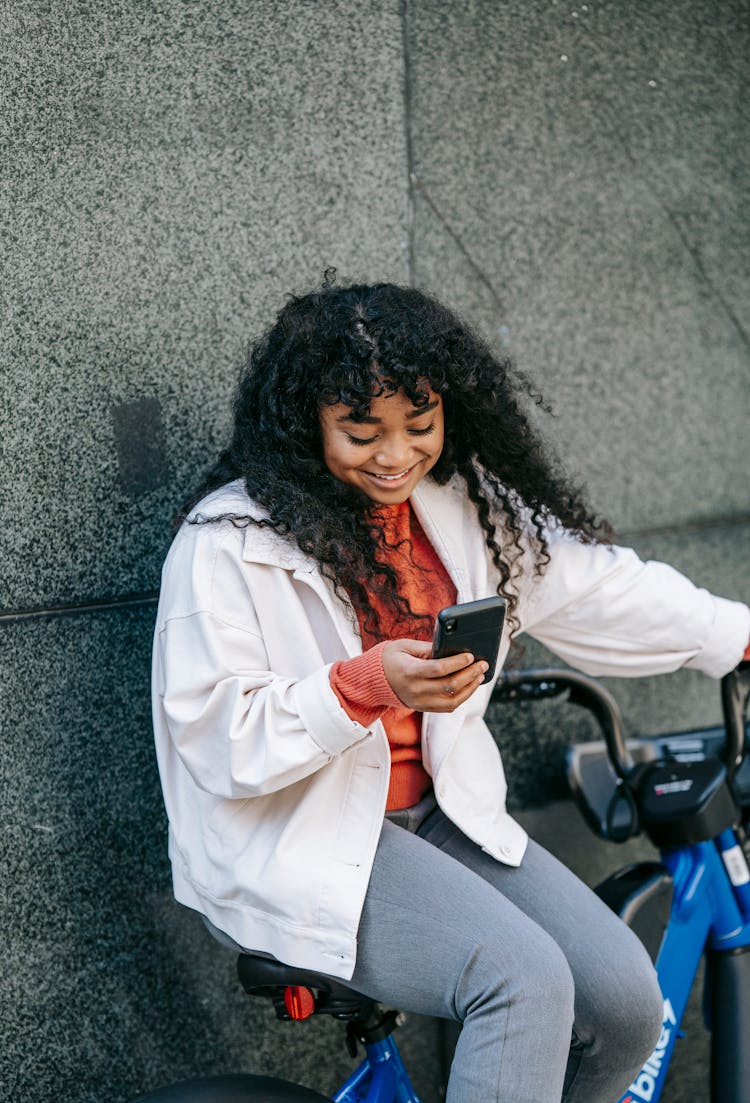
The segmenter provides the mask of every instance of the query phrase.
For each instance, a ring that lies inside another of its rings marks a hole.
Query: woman
[[[750,636],[750,609],[712,596],[664,564],[641,563],[632,551],[612,546],[575,489],[556,471],[522,411],[510,369],[447,310],[418,291],[385,285],[338,288],[326,284],[320,292],[290,300],[252,354],[236,400],[233,438],[188,510],[165,565],[154,652],[154,714],[159,763],[169,820],[175,894],[233,944],[350,980],[353,988],[392,1005],[464,1022],[447,1090],[450,1103],[610,1102],[619,1097],[657,1042],[663,1009],[653,968],[639,941],[591,892],[527,835],[505,810],[505,781],[498,751],[482,719],[492,686],[481,684],[487,665],[468,655],[433,661],[429,649],[433,620],[440,607],[500,593],[509,605],[499,667],[513,636],[526,631],[573,665],[591,674],[647,675],[690,665],[718,678],[740,661]]]

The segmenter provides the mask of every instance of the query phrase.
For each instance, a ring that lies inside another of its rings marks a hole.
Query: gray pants
[[[455,1019],[463,1024],[453,1062],[447,1094],[447,1103],[558,1103],[615,1103],[655,1046],[662,1021],[662,1000],[652,963],[637,937],[576,877],[541,847],[531,842],[520,868],[504,867],[472,843],[429,801],[420,809],[394,814],[384,823],[358,932],[358,956],[351,987],[387,1004],[426,1015]]]

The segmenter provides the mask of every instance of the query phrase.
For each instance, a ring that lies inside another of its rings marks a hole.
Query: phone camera
[[[445,632],[451,632],[455,631],[456,627],[456,619],[450,619],[446,621],[445,628]]]

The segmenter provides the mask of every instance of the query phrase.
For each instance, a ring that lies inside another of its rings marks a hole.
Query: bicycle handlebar
[[[613,767],[618,776],[625,779],[635,766],[634,760],[626,745],[622,717],[618,704],[612,694],[592,678],[573,670],[553,668],[539,668],[530,670],[502,671],[491,697],[497,699],[539,699],[557,696],[568,690],[571,703],[581,705],[593,713],[603,733]]]
[[[626,744],[621,712],[614,697],[600,684],[592,678],[573,670],[554,668],[502,671],[492,694],[492,699],[509,700],[533,700],[558,696],[568,690],[570,702],[587,708],[595,717],[604,736],[611,763],[618,777],[625,780],[635,767],[635,762]],[[745,744],[745,718],[750,702],[750,662],[743,662],[736,669],[725,675],[721,682],[721,693],[726,739],[720,758],[726,768],[729,779],[733,778],[743,759]]]

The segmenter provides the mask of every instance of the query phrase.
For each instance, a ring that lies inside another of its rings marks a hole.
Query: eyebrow
[[[351,413],[337,419],[338,422],[352,422],[356,424],[380,424],[383,420],[371,416],[367,416],[360,418],[354,418]],[[406,415],[406,420],[413,420],[437,407],[439,403],[438,398],[433,401],[415,409]]]

